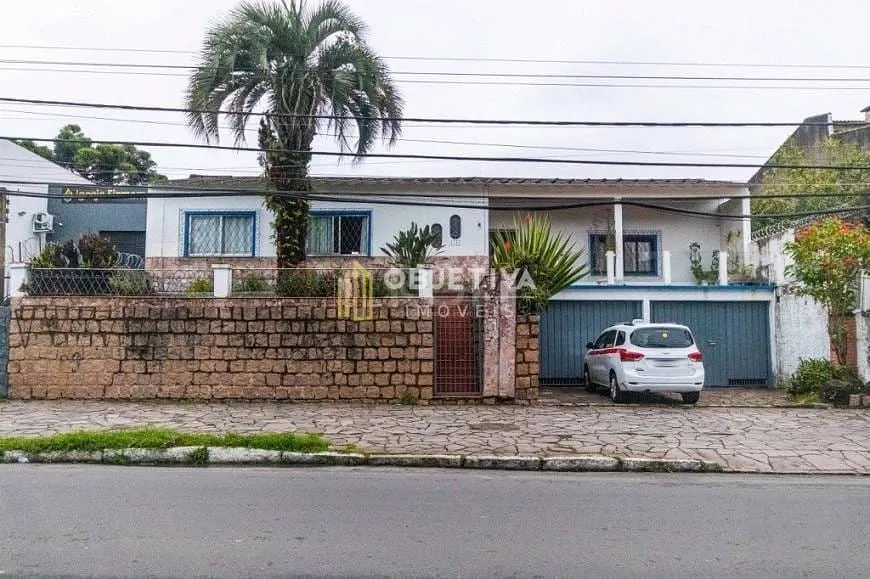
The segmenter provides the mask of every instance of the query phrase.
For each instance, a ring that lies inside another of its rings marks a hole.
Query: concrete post
[[[719,260],[718,283],[720,285],[728,285],[728,252],[723,251],[719,253]]]
[[[428,299],[433,298],[434,288],[434,278],[432,269],[423,267],[417,267],[417,281],[418,297]]]
[[[232,266],[228,264],[212,264],[214,284],[214,298],[226,298],[231,295],[232,281]]]
[[[671,255],[671,251],[662,251],[662,259],[663,279],[665,285],[672,285],[672,276]]]
[[[9,274],[9,284],[8,293],[10,297],[21,297],[27,295],[20,289],[28,280],[28,265],[23,263],[14,263],[7,266]]]
[[[607,281],[607,285],[615,285],[615,271],[616,267],[615,263],[616,257],[616,253],[613,251],[606,251],[606,263]]]

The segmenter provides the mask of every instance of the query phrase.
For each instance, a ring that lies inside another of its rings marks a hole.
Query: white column
[[[606,265],[607,285],[615,285],[615,261],[616,259],[614,251],[606,251]]]
[[[648,323],[651,322],[651,301],[648,297],[642,300],[642,317],[644,321]]]
[[[719,254],[719,260],[718,281],[719,285],[728,285],[728,252],[722,250]]]
[[[618,282],[624,281],[624,268],[623,229],[623,207],[621,203],[616,203],[614,206],[614,223],[616,260],[615,267],[615,277]]]
[[[417,282],[418,296],[421,298],[433,298],[433,270],[428,268],[417,268]]]
[[[28,282],[28,265],[24,263],[14,263],[8,265],[9,278],[7,292],[10,297],[21,297],[25,295],[25,292],[21,291],[21,286]]]
[[[219,298],[225,298],[230,297],[232,285],[232,266],[228,264],[212,264],[214,283],[214,297]]]
[[[662,252],[662,259],[663,279],[665,285],[671,285],[672,281],[671,253],[671,252],[667,250]]]

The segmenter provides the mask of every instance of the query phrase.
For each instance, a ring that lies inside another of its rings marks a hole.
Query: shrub
[[[121,270],[114,273],[109,279],[109,285],[111,289],[116,295],[125,296],[131,296],[148,295],[154,293],[150,276],[145,270]]]
[[[853,379],[831,379],[820,386],[819,395],[823,401],[837,405],[848,405],[850,395],[861,393],[863,391],[863,387],[861,383]]]
[[[849,394],[855,394],[861,392],[863,388],[861,384],[848,368],[834,365],[831,361],[824,359],[801,359],[797,369],[790,379],[788,385],[788,391],[791,396],[798,397],[814,394],[824,401],[838,404],[847,403]]]
[[[40,252],[33,256],[30,262],[30,267],[36,269],[61,268],[70,266],[64,253],[62,246],[54,243],[48,243]]]
[[[311,270],[280,270],[277,277],[276,290],[277,295],[287,297],[336,297],[339,274],[335,272],[322,272]]]
[[[395,235],[392,243],[388,243],[382,250],[389,257],[393,266],[403,268],[415,268],[421,265],[431,264],[431,259],[443,251],[440,247],[436,247],[437,238],[428,225],[420,229],[416,223],[412,223],[408,230],[400,231]]]
[[[246,274],[239,279],[234,285],[233,291],[240,293],[262,293],[266,291],[267,287],[265,278],[255,274]]]
[[[214,283],[213,278],[199,278],[190,283],[187,290],[188,295],[195,296],[205,294],[214,294]]]
[[[86,234],[81,237],[78,243],[78,251],[81,262],[81,267],[99,269],[107,269],[116,266],[118,253],[116,247],[108,237],[103,237],[96,234]]]

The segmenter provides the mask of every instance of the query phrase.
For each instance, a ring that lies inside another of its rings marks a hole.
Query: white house
[[[438,228],[442,232],[443,252],[440,262],[451,267],[488,267],[490,233],[511,228],[517,215],[537,211],[549,213],[554,230],[569,235],[577,247],[586,249],[584,260],[591,274],[554,298],[541,320],[541,379],[546,382],[577,381],[582,374],[581,362],[585,343],[608,324],[638,318],[660,321],[680,321],[692,326],[706,358],[711,386],[774,384],[773,291],[768,285],[749,285],[730,279],[742,276],[750,241],[748,190],[742,183],[695,180],[630,180],[479,178],[315,178],[308,252],[311,264],[329,263],[344,267],[351,258],[369,266],[386,262],[380,248],[413,222]],[[270,216],[258,194],[233,196],[152,198],[148,202],[146,261],[150,270],[205,271],[214,263],[228,263],[243,267],[274,267],[275,248],[271,238]],[[262,190],[262,183],[254,178],[209,177],[196,176],[169,184],[181,196],[188,190],[223,192]],[[689,246],[698,243],[708,280],[701,286],[692,271]],[[713,268],[713,251],[721,252],[722,268]]]
[[[5,254],[6,265],[26,262],[45,245],[46,237],[57,224],[47,214],[49,183],[56,183],[89,185],[90,182],[22,147],[8,140],[0,140],[0,188],[5,189],[9,200],[8,222],[6,227]],[[16,193],[24,193],[36,196],[15,195]],[[7,286],[6,295],[10,292]]]

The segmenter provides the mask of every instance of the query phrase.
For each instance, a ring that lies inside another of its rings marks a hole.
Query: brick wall
[[[329,400],[394,400],[407,393],[425,402],[433,397],[433,320],[425,308],[413,307],[417,299],[376,300],[375,320],[360,322],[338,319],[333,299],[248,299],[204,300],[177,298],[14,298],[10,326],[9,395],[14,398],[150,399],[155,398]]]
[[[539,316],[518,314],[516,325],[516,383],[515,394],[517,400],[534,403],[538,400],[539,386]]]

